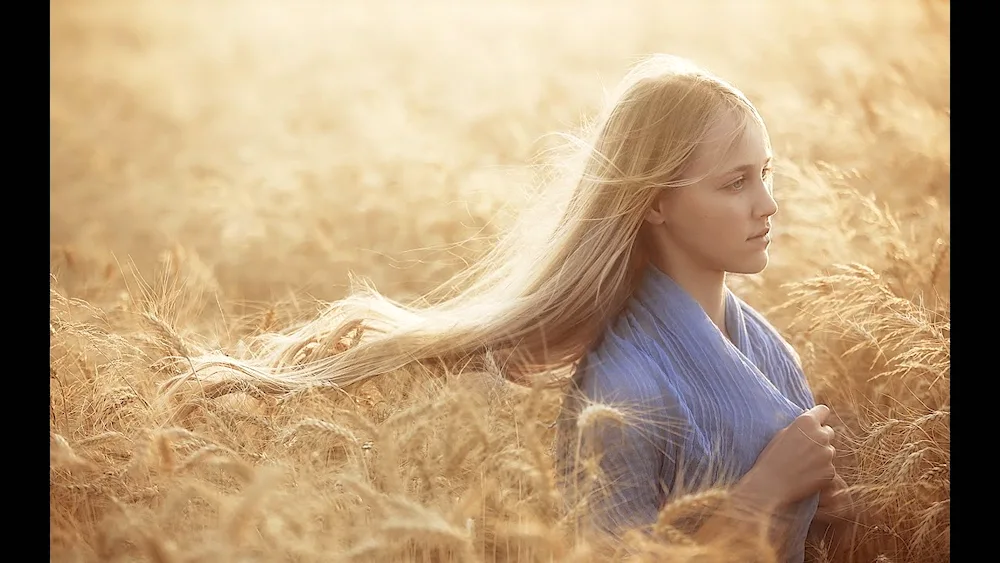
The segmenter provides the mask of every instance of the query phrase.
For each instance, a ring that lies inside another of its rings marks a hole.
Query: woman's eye
[[[740,178],[734,182],[729,185],[729,188],[735,191],[742,189],[744,182],[744,178]]]
[[[762,179],[766,181],[769,177],[770,178],[773,172],[773,169],[769,167],[762,169]]]

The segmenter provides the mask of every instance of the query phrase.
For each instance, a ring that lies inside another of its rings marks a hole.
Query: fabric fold
[[[602,448],[600,470],[610,481],[604,490],[591,493],[588,512],[594,524],[607,531],[652,524],[663,504],[673,498],[718,484],[733,483],[746,474],[773,436],[815,403],[794,350],[765,319],[731,291],[726,290],[726,327],[732,341],[714,324],[698,303],[667,275],[651,265],[623,313],[579,365],[560,414],[557,463],[564,486],[572,486],[571,502],[580,501],[582,467],[574,459],[582,435]],[[786,515],[792,527],[787,537],[788,561],[802,562],[806,535],[818,503],[818,494],[799,503]],[[625,428],[604,423],[581,434],[576,418],[583,408],[593,402],[613,405],[630,417]]]

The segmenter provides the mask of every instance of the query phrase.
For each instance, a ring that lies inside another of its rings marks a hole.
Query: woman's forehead
[[[763,164],[771,155],[767,133],[762,124],[754,118],[734,112],[729,112],[709,127],[704,138],[697,146],[692,155],[688,170],[689,176],[709,176],[722,173],[733,168],[746,165],[755,166]]]

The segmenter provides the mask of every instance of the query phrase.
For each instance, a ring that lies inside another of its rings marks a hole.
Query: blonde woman
[[[666,54],[646,58],[631,70],[594,124],[563,198],[542,213],[516,226],[489,255],[456,277],[418,306],[397,303],[366,287],[331,305],[319,318],[286,332],[263,336],[247,359],[210,355],[194,359],[194,371],[170,382],[172,386],[195,375],[221,390],[248,385],[275,394],[319,383],[345,386],[422,361],[458,366],[499,358],[507,376],[522,382],[534,375],[577,364],[563,413],[559,460],[567,476],[578,433],[572,422],[585,400],[628,404],[643,415],[641,421],[604,434],[600,468],[615,479],[603,501],[591,501],[591,523],[608,532],[652,524],[665,501],[699,483],[729,481],[735,512],[762,511],[781,517],[779,542],[788,561],[802,561],[806,532],[816,516],[841,510],[843,481],[835,476],[827,407],[816,406],[793,350],[764,318],[726,288],[726,273],[758,273],[768,264],[769,230],[777,207],[772,192],[770,140],[756,108],[735,87],[687,61]],[[334,354],[314,359],[303,353],[310,343],[340,344],[350,333],[357,338]],[[720,518],[706,522],[698,533],[710,535],[724,524]]]

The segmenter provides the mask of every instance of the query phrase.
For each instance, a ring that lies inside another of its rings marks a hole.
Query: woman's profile
[[[844,484],[833,469],[832,429],[824,422],[830,410],[815,403],[794,351],[765,318],[727,288],[726,275],[760,273],[768,263],[769,232],[777,206],[772,191],[772,151],[767,129],[753,104],[734,86],[684,59],[658,54],[640,61],[625,77],[584,140],[562,200],[544,210],[543,220],[523,220],[487,255],[416,305],[398,303],[365,286],[331,305],[316,319],[284,332],[260,336],[243,359],[213,353],[192,359],[192,371],[170,381],[171,388],[195,376],[209,393],[248,386],[270,393],[282,393],[317,384],[348,385],[419,362],[443,362],[451,368],[498,359],[507,377],[519,381],[566,367],[575,369],[561,413],[557,462],[568,485],[578,473],[579,415],[589,402],[620,404],[641,414],[640,421],[601,429],[600,470],[611,479],[607,493],[590,505],[588,523],[609,534],[652,524],[666,501],[703,483],[731,484],[734,513],[765,512],[776,517],[780,548],[786,561],[802,561],[808,529],[843,510]],[[709,518],[696,533],[706,537],[730,524]]]

